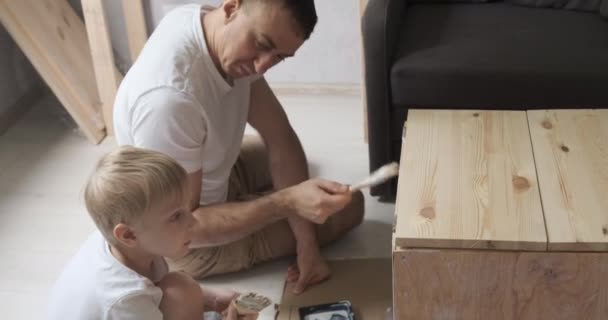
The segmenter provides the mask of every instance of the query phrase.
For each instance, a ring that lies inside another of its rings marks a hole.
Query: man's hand
[[[290,266],[289,268],[287,277],[288,281],[294,283],[293,293],[297,295],[301,294],[308,287],[326,280],[331,274],[329,267],[324,259],[321,255],[317,246],[298,246],[297,263]]]
[[[321,179],[310,179],[299,184],[283,190],[281,192],[287,199],[290,207],[300,216],[305,219],[318,224],[322,224],[333,214],[344,208],[351,200],[351,194],[347,186],[339,183]]]

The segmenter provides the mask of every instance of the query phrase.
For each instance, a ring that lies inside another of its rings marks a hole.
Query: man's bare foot
[[[297,263],[292,265],[288,268],[288,274],[287,278],[289,282],[295,282],[293,293],[297,295],[301,294],[304,291],[310,286],[321,282],[329,278],[331,272],[327,263],[320,253],[318,247],[310,247],[300,250],[298,250]]]

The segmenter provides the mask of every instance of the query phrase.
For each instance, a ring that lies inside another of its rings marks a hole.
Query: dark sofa
[[[362,16],[365,80],[367,102],[370,172],[388,162],[399,160],[403,125],[409,108],[466,109],[501,109],[520,110],[554,108],[608,108],[608,21],[597,12],[588,12],[532,7],[502,2],[488,2],[462,3],[420,0],[415,3],[402,0],[370,0]],[[396,193],[396,181],[372,188],[372,194],[389,197]],[[591,0],[598,4],[589,11],[608,9],[608,0]],[[553,6],[548,0],[537,0],[526,5]],[[567,7],[567,2],[561,1],[562,7]],[[513,0],[521,3],[530,0]]]

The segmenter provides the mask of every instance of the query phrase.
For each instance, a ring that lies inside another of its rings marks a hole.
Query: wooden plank
[[[143,5],[141,0],[122,0],[124,14],[127,31],[127,36],[132,62],[134,63],[142,50],[148,38]]]
[[[396,234],[396,245],[411,248],[460,248],[526,250],[546,250],[546,234],[528,128],[526,113],[515,111],[478,111],[410,110],[402,152],[396,208],[397,219]]]
[[[537,110],[528,112],[529,122],[547,228],[549,250],[582,251],[608,251],[608,110]]]
[[[419,320],[432,319],[464,319],[471,320],[504,319],[533,320],[541,319],[554,320],[586,319],[591,320],[604,320],[608,311],[608,253],[598,253],[513,252],[509,251],[463,250],[412,250],[396,251],[393,256],[394,304],[395,320],[415,319]]]
[[[97,86],[98,93],[101,100],[104,120],[106,124],[106,131],[109,136],[113,136],[113,106],[117,90],[122,78],[116,71],[114,57],[105,12],[103,5],[103,0],[81,0],[91,53]]]
[[[97,94],[90,53],[88,48],[84,24],[65,0],[47,1],[41,2],[34,0],[0,0],[0,20],[34,66],[91,142],[98,143],[105,137],[104,125],[100,111],[100,102]]]

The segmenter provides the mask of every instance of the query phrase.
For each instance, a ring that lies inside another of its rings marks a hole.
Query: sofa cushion
[[[426,4],[433,3],[482,3],[491,1],[489,0],[407,0],[408,5],[409,4],[415,4],[422,3]],[[592,0],[595,1],[602,1],[600,0]],[[523,1],[527,1],[525,0],[520,0]],[[579,0],[582,1],[586,1],[584,0]],[[550,0],[545,0],[548,1]]]
[[[591,12],[595,12],[599,11],[600,3],[601,5],[602,0],[538,0],[507,0],[506,2],[513,4],[527,6],[531,7],[548,8],[552,8],[572,10],[578,10]]]
[[[560,10],[530,8],[500,3],[481,4],[418,4],[408,7],[390,76],[392,103],[407,107],[507,108],[512,109],[552,107],[608,107],[608,23],[597,14]]]
[[[576,10],[592,12],[596,12],[601,14],[606,17],[608,17],[607,12],[606,14],[605,9],[608,5],[608,0],[506,0],[506,2],[518,5],[543,8],[551,8],[571,10]]]

